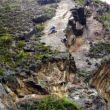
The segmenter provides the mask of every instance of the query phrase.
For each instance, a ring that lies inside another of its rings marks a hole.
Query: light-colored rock
[[[2,102],[0,98],[0,110],[7,110],[4,104]]]
[[[2,84],[0,82],[0,97],[7,94],[6,93],[6,92]]]
[[[109,107],[110,105],[110,57],[106,58],[105,57],[104,61],[101,66],[96,72],[94,75],[94,76],[92,80],[92,84],[95,88],[96,86],[96,88],[100,94],[104,97],[106,97],[104,98],[108,101]]]

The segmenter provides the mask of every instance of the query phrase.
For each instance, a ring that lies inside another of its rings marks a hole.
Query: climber
[[[54,26],[53,26],[49,29],[52,30],[54,29],[54,31],[56,27]]]
[[[67,39],[65,38],[60,40],[62,41],[61,42],[65,44],[66,48],[68,44],[67,42]]]
[[[50,29],[50,33],[48,34],[56,33],[57,31],[56,32],[56,27],[54,26],[53,25]]]

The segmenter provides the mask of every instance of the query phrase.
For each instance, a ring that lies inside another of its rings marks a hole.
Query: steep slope
[[[21,73],[17,73],[12,75],[8,75],[1,78],[0,81],[0,99],[2,100],[1,107],[2,105],[6,108],[8,108],[5,110],[17,110],[17,105],[20,104],[28,102],[26,101],[35,100],[39,100],[46,96],[51,95],[53,95],[61,97],[68,95],[68,92],[66,87],[64,86],[70,82],[70,76],[75,76],[76,68],[74,60],[74,58],[70,58],[68,53],[62,53],[43,60],[41,61],[37,64],[30,67],[30,70],[34,71],[33,75],[28,72],[27,73],[22,71]],[[10,98],[10,100],[7,99]],[[3,110],[2,107],[1,110]]]
[[[65,46],[61,41],[64,37],[65,39],[65,35],[64,31],[66,28],[68,21],[69,18],[71,14],[69,10],[75,6],[75,2],[73,2],[70,0],[66,1],[68,0],[63,0],[58,4],[58,8],[56,10],[56,15],[50,20],[45,23],[45,27],[44,32],[45,33],[41,38],[41,42],[47,43],[45,44],[50,46],[52,46],[50,47],[54,50],[57,50],[63,52],[67,51],[67,50]],[[55,25],[56,29],[57,32],[53,34],[48,34],[50,33],[50,29],[53,25],[54,27]]]

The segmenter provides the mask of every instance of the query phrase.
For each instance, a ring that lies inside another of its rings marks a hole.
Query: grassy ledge
[[[63,98],[61,99],[50,96],[51,97],[48,97],[38,102],[39,101],[35,102],[31,103],[32,104],[27,104],[21,105],[21,109],[22,108],[21,110],[82,110],[84,109],[82,108],[74,102],[67,98]]]

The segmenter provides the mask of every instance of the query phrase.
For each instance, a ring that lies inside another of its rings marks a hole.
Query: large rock
[[[5,100],[8,104],[12,103],[12,100],[17,101],[19,101],[19,98],[24,98],[24,97],[32,94],[41,95],[55,94],[56,92],[59,93],[59,92],[63,94],[62,95],[67,93],[66,89],[61,89],[66,87],[64,87],[64,84],[66,84],[69,82],[70,74],[72,74],[72,75],[76,72],[76,68],[74,58],[68,53],[58,53],[50,55],[46,58],[42,59],[42,60],[35,63],[35,61],[31,61],[25,62],[25,63],[29,64],[27,69],[21,65],[21,66],[16,72],[18,73],[14,74],[8,74],[8,75],[1,78],[1,82],[2,81],[5,88],[5,89],[4,89],[2,85],[0,85],[0,92],[1,94],[5,94],[5,90],[7,91],[7,92],[10,96],[10,102],[9,100]]]
[[[110,105],[110,56],[109,56],[105,58],[103,62],[102,60],[102,64],[98,70],[96,71],[92,80],[92,84],[95,88],[96,86],[97,91],[107,100],[109,107]]]

